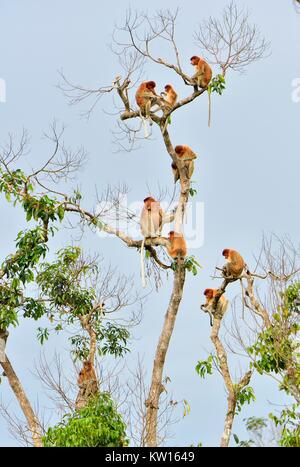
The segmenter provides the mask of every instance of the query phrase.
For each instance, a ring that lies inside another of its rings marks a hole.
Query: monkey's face
[[[164,89],[165,89],[166,93],[167,92],[171,91],[172,88],[171,85],[167,84],[169,85],[166,85]]]
[[[223,257],[224,256],[227,260],[229,256],[229,251],[231,250],[228,249],[224,249],[222,253]]]
[[[205,289],[204,294],[205,295],[207,300],[209,300],[213,298],[213,290],[211,289]]]
[[[182,156],[183,152],[184,154],[184,150],[183,146],[179,145],[175,147],[175,152],[178,156]]]
[[[156,203],[156,200],[155,199],[151,197],[148,197],[144,199],[144,204],[146,209],[149,211],[151,210],[151,205],[154,203]]]
[[[200,59],[200,57],[196,56],[192,56],[190,60],[191,65],[196,66],[198,63]]]
[[[175,163],[172,163],[171,166],[173,170],[177,170],[177,167]]]
[[[157,84],[153,81],[148,81],[146,84],[147,89],[154,91],[153,90],[155,89],[156,85]]]

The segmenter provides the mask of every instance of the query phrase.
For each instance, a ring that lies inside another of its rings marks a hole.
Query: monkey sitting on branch
[[[77,383],[79,387],[79,391],[76,400],[75,406],[77,411],[84,407],[88,404],[89,399],[95,396],[99,393],[99,387],[96,375],[95,370],[91,361],[88,360],[83,362],[83,367],[79,373]]]
[[[240,277],[243,273],[245,269],[246,265],[244,260],[240,253],[234,250],[230,249],[224,249],[222,253],[223,256],[227,259],[227,263],[223,266],[222,271],[224,278],[233,279],[235,280],[240,278]]]
[[[136,102],[140,109],[140,115],[144,129],[144,135],[146,139],[150,136],[145,120],[149,120],[150,125],[152,125],[152,121],[150,115],[151,107],[157,103],[159,103],[164,99],[157,94],[155,89],[157,84],[153,81],[146,81],[141,83],[136,92],[135,96]]]
[[[203,59],[198,56],[192,56],[190,60],[191,65],[195,67],[195,73],[192,77],[192,83],[193,83],[203,89],[207,88],[211,80],[212,76],[212,70],[208,63]],[[208,89],[208,127],[210,127],[211,121],[211,94]]]
[[[205,304],[201,305],[201,309],[205,312],[209,313],[210,319],[210,325],[213,326],[213,318],[215,313],[222,315],[224,314],[228,306],[228,301],[223,294],[221,296],[218,301],[216,307],[214,307],[214,300],[219,291],[218,289],[214,289],[208,288],[204,290],[204,294],[206,298],[206,300]]]
[[[159,201],[157,201],[152,197],[148,197],[144,199],[144,205],[141,213],[140,222],[141,232],[144,238],[143,239],[141,247],[141,272],[142,286],[146,287],[145,273],[144,256],[144,252],[145,240],[148,238],[153,238],[161,236],[163,226],[165,223],[169,223],[173,221],[175,216],[175,210],[170,213],[165,213],[161,206]]]
[[[188,146],[186,145],[177,145],[175,148],[175,153],[178,159],[184,163],[184,168],[187,179],[191,179],[192,175],[194,171],[194,161],[197,157],[196,153]],[[176,183],[179,179],[179,171],[177,165],[173,162],[171,166],[174,178],[174,183]]]
[[[169,245],[167,247],[167,251],[170,256],[175,260],[179,262],[183,262],[184,259],[187,255],[187,247],[186,242],[182,233],[177,232],[173,231],[170,231],[168,237],[169,241]]]

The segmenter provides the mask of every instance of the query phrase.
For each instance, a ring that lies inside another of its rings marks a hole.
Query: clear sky
[[[193,371],[198,359],[204,359],[211,348],[209,318],[199,311],[203,289],[211,284],[210,276],[216,263],[221,264],[221,252],[224,247],[233,247],[242,252],[250,267],[261,242],[262,234],[288,234],[298,243],[299,229],[299,122],[300,104],[292,101],[292,80],[300,77],[300,15],[296,14],[291,0],[238,0],[236,4],[250,8],[252,19],[271,43],[271,56],[250,66],[244,75],[229,73],[225,95],[213,100],[212,128],[207,128],[207,100],[201,99],[175,113],[170,131],[175,144],[189,144],[199,154],[193,179],[197,180],[197,200],[205,203],[204,246],[190,251],[197,257],[203,268],[197,277],[188,276],[187,284],[168,355],[165,372],[171,379],[170,389],[176,400],[187,399],[191,407],[191,414],[174,427],[173,445],[197,444],[201,440],[204,445],[217,445],[222,433],[226,399],[222,380],[217,374],[202,382]],[[57,71],[62,68],[71,81],[94,87],[109,83],[121,71],[108,46],[114,23],[122,19],[127,5],[124,1],[105,2],[94,0],[43,0],[0,0],[0,78],[6,81],[6,103],[0,103],[0,143],[5,140],[8,132],[21,133],[23,126],[30,132],[32,149],[28,157],[33,165],[45,159],[51,149],[42,136],[54,118],[67,125],[66,140],[73,148],[83,144],[89,153],[88,165],[78,176],[78,182],[85,196],[85,205],[91,208],[95,202],[94,187],[100,192],[107,182],[115,183],[125,181],[132,188],[128,199],[132,202],[143,199],[149,185],[155,191],[158,185],[171,188],[170,161],[157,132],[154,141],[144,143],[142,149],[131,154],[115,153],[110,131],[116,126],[115,118],[102,111],[113,111],[111,97],[103,98],[88,123],[78,115],[85,107],[68,107],[65,98],[55,86],[59,80]],[[138,353],[142,354],[150,375],[155,349],[167,304],[171,284],[170,280],[158,293],[154,291],[145,306],[143,322],[135,331],[128,363],[134,365]],[[32,323],[22,322],[18,328],[11,331],[8,347],[8,354],[33,402],[43,403],[39,385],[30,372],[40,353]],[[228,2],[221,0],[210,2],[185,0],[177,3],[181,9],[178,25],[178,41],[189,69],[188,58],[197,52],[192,33],[199,22],[210,15],[218,15]],[[134,273],[139,284],[139,256],[115,238],[101,240],[88,232],[80,242],[86,250],[100,253],[113,265],[118,264],[124,273]],[[271,381],[255,377],[254,382],[257,401],[246,408],[236,420],[233,432],[245,437],[242,418],[252,415],[267,415],[272,409],[271,403],[281,403],[282,399]],[[1,262],[13,249],[13,240],[24,223],[22,214],[1,202]],[[146,68],[145,78],[155,79],[160,90],[171,79],[179,93],[186,91],[179,79],[158,66]],[[50,341],[45,348],[50,356],[55,346],[67,356],[67,343],[62,336]],[[16,404],[10,389],[5,382],[0,388],[0,396],[14,409]],[[8,434],[5,424],[0,422],[0,446],[16,444]],[[71,232],[67,230],[53,242],[53,249],[67,244]],[[149,3],[142,0],[130,2],[132,7],[146,8]],[[161,7],[162,1],[152,0],[149,12]],[[240,289],[233,285],[227,295],[232,299]],[[163,7],[175,8],[174,1],[164,0]],[[238,374],[238,363],[232,372]]]

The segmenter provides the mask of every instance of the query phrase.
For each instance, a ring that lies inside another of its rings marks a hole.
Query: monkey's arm
[[[174,210],[168,213],[163,213],[162,222],[162,224],[170,223],[174,221],[175,217],[176,210],[177,208],[174,209]]]
[[[206,308],[206,304],[202,304],[201,307],[201,309],[205,312],[209,314],[210,318],[210,325],[212,328],[213,324],[213,314],[210,309]]]

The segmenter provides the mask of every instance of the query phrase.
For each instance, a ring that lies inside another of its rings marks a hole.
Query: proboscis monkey
[[[91,361],[88,360],[83,362],[83,367],[79,373],[77,382],[79,386],[83,386],[81,385],[85,384],[90,381],[97,381],[97,379],[95,371]]]
[[[206,61],[198,56],[192,56],[190,60],[191,65],[195,66],[195,73],[192,77],[192,79],[196,85],[201,87],[202,89],[206,89],[210,82],[212,77],[212,70]],[[208,125],[210,128],[211,118],[211,94],[208,90]]]
[[[177,100],[177,94],[172,86],[173,85],[167,84],[164,89],[165,89],[165,92],[162,92],[161,95],[162,95],[164,99],[164,103],[170,108],[172,108],[175,104]]]
[[[193,173],[194,169],[194,161],[197,157],[196,153],[194,153],[190,147],[186,145],[177,145],[175,148],[175,152],[177,157],[182,161],[184,162],[184,166],[186,171],[186,176],[190,179]]]
[[[141,231],[144,238],[142,242],[141,249],[141,272],[142,284],[144,288],[146,285],[145,277],[144,258],[144,246],[146,238],[153,238],[161,236],[162,228],[165,223],[173,222],[175,216],[174,211],[168,214],[163,211],[159,202],[152,197],[148,197],[144,199],[144,205],[141,214],[140,221]]]
[[[223,273],[225,277],[231,277],[237,279],[240,277],[243,272],[245,268],[245,263],[243,258],[240,254],[240,253],[234,250],[230,249],[224,249],[222,253],[223,256],[227,259],[227,263],[223,266]]]
[[[79,410],[87,404],[89,399],[94,396],[99,392],[99,388],[97,379],[95,371],[93,365],[91,361],[88,360],[83,362],[83,367],[79,373],[77,382],[79,387],[79,392],[77,396],[76,403],[76,409]]]
[[[167,84],[164,89],[165,91],[161,93],[162,99],[160,103],[163,110],[170,111],[175,104],[176,104],[177,98],[177,94],[172,85],[168,84]],[[170,115],[169,115],[165,122],[163,130],[163,134],[164,133],[167,127],[168,123],[171,123],[171,119]]]
[[[140,114],[144,128],[145,137],[149,137],[149,133],[144,119],[143,114],[144,113],[146,119],[151,120],[150,116],[150,112],[151,108],[157,101],[161,99],[157,94],[155,90],[156,84],[154,81],[146,81],[141,83],[136,92],[135,99],[136,97],[136,102],[140,109]]]
[[[144,205],[141,214],[140,222],[142,235],[146,238],[151,237],[157,237],[161,235],[162,228],[163,222],[163,211],[160,205],[159,201],[157,201],[152,197],[148,197],[144,199]]]
[[[187,253],[187,249],[186,242],[182,233],[177,232],[173,231],[171,231],[170,230],[168,240],[169,238],[169,246],[167,246],[167,250],[169,255],[174,259],[182,260],[182,259],[186,257]]]
[[[214,309],[213,304],[214,299],[218,292],[218,289],[212,289],[208,288],[204,290],[204,294],[206,298],[206,303],[202,305],[201,304],[201,309],[206,312],[208,312],[210,316],[210,321],[211,327],[213,324],[213,317],[214,313],[218,312],[223,314],[226,310],[228,305],[228,301],[223,294],[219,299],[217,304],[216,309]]]

